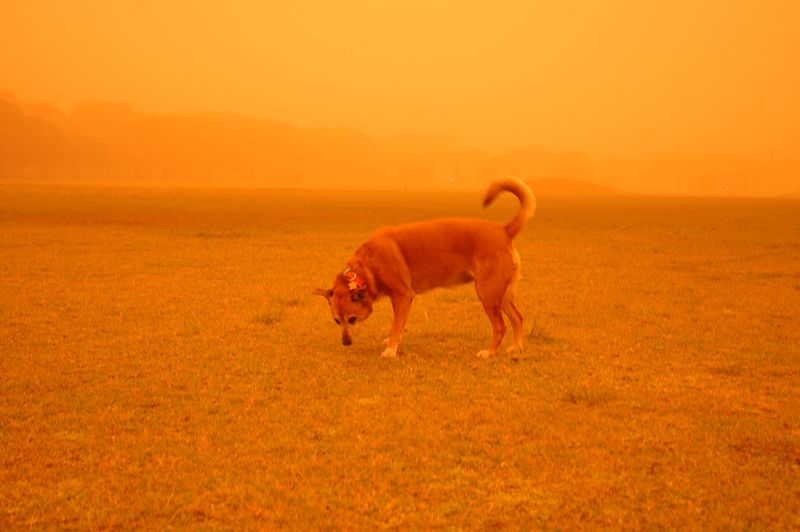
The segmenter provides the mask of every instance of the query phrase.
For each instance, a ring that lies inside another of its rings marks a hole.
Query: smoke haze
[[[235,126],[259,130],[246,138],[264,138],[271,123],[318,138],[286,141],[299,150],[316,141],[319,168],[324,167],[326,150],[338,161],[341,149],[368,159],[357,163],[365,173],[409,160],[409,151],[444,181],[480,177],[482,165],[503,168],[523,150],[529,175],[589,178],[618,186],[645,173],[649,189],[659,190],[659,178],[669,179],[677,164],[703,169],[680,172],[681,186],[661,187],[680,192],[692,191],[692,176],[739,172],[752,193],[773,192],[796,186],[800,134],[800,3],[786,0],[762,2],[514,1],[485,2],[352,0],[340,2],[287,1],[219,3],[90,0],[73,2],[8,0],[0,22],[0,86],[16,96],[4,98],[38,120],[45,114],[68,136],[85,132],[86,102],[123,102],[150,120],[144,130],[112,138],[111,145],[139,141],[177,117],[249,117]],[[227,147],[223,153],[260,150],[257,145]],[[24,102],[51,102],[56,108],[32,108]],[[767,174],[781,186],[758,184]],[[500,163],[486,163],[487,153],[500,158]],[[391,173],[377,171],[373,179],[389,178]]]

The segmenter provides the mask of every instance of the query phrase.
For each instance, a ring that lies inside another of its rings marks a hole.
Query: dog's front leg
[[[406,323],[410,310],[413,296],[404,294],[402,295],[392,295],[391,298],[394,312],[394,316],[387,346],[381,354],[382,357],[396,357],[399,344],[402,333],[405,328]]]

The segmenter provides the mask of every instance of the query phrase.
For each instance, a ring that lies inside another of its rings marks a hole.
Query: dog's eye
[[[352,316],[347,319],[348,323],[352,325],[356,323],[357,319],[357,317],[356,316]]]
[[[341,323],[339,319],[338,318],[334,318],[335,323],[338,325],[342,324]]]

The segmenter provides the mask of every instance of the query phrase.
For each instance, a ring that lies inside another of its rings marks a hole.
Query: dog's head
[[[352,270],[348,269],[335,277],[333,288],[329,289],[314,289],[313,294],[325,297],[328,301],[333,319],[342,329],[342,344],[346,346],[351,345],[352,341],[350,330],[358,324],[364,321],[371,315],[373,308],[371,295],[365,280]]]

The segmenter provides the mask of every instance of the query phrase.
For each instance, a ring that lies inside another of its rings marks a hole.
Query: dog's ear
[[[333,291],[332,289],[328,289],[314,288],[312,292],[313,295],[318,295],[324,297],[328,300],[330,301],[330,300],[333,295]]]

